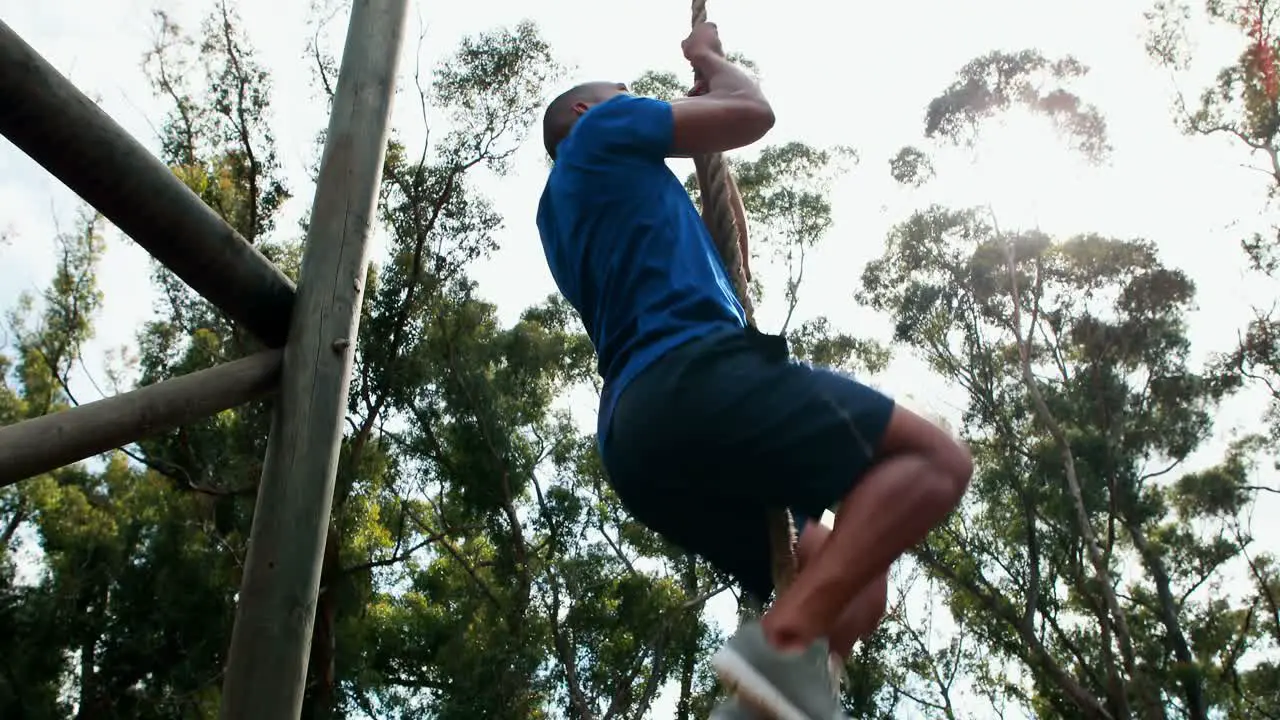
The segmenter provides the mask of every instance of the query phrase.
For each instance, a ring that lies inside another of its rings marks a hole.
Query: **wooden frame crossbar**
[[[0,132],[233,320],[274,349],[253,356],[47,416],[0,428],[0,488],[278,391],[255,512],[220,707],[221,720],[293,720],[301,713],[326,531],[328,527],[367,266],[366,246],[375,217],[408,0],[354,0],[320,169],[298,287],[186,187],[173,172],[70,83],[4,23],[0,21]]]
[[[272,348],[284,346],[295,289],[291,281],[175,176],[173,172],[53,67],[7,25],[0,20],[0,133],[80,196],[205,298]]]
[[[76,407],[0,428],[0,488],[56,469],[263,397],[275,391],[278,385],[282,350],[269,350],[251,356]]]

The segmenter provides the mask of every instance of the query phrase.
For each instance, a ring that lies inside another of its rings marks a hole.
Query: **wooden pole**
[[[326,534],[328,528],[366,270],[366,245],[374,218],[389,129],[389,119],[408,0],[354,0],[314,202],[290,333],[284,356],[283,375],[255,511],[220,708],[221,720],[296,720],[301,712]]]
[[[192,192],[162,163],[55,69],[7,25],[0,20],[0,133],[79,195],[200,294],[271,347],[284,346],[295,288],[289,279]]]
[[[281,365],[282,351],[272,350],[70,409],[0,428],[0,487],[41,474],[265,396],[276,388]]]

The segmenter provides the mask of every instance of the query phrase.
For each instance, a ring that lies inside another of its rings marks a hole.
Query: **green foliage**
[[[276,175],[280,168],[270,127],[271,78],[256,61],[254,51],[240,28],[239,14],[224,0],[204,19],[199,40],[188,36],[162,11],[155,11],[157,43],[146,58],[145,69],[155,92],[173,105],[161,129],[161,156],[173,167],[176,174],[245,238],[253,242],[274,229],[274,213],[290,195]]]
[[[682,81],[676,74],[671,72],[647,71],[629,85],[629,90],[636,95],[651,97],[664,100],[669,102],[688,94],[688,84]]]
[[[891,176],[899,183],[915,187],[920,187],[932,179],[936,174],[931,162],[925,152],[917,148],[908,146],[901,149],[890,161]]]
[[[1236,602],[1202,591],[1223,579],[1232,565],[1256,550],[1242,533],[1227,541],[1221,534],[1240,523],[1253,497],[1246,485],[1257,441],[1237,445],[1219,468],[1183,476],[1172,487],[1159,479],[1178,466],[1207,438],[1219,391],[1211,377],[1190,367],[1184,317],[1194,299],[1194,287],[1184,273],[1162,266],[1150,242],[1085,235],[1057,240],[1038,232],[1001,233],[984,211],[931,208],[916,213],[893,230],[886,255],[867,267],[863,280],[865,301],[893,316],[896,336],[969,393],[964,429],[978,465],[967,505],[917,553],[917,561],[951,589],[950,608],[961,628],[972,630],[989,651],[985,667],[969,670],[999,687],[1012,688],[1044,718],[1148,707],[1155,692],[1176,698],[1198,718],[1208,709],[1262,701],[1237,687],[1212,685],[1211,678],[1246,672],[1206,634],[1215,614],[1247,611]],[[1241,648],[1270,648],[1268,635],[1245,627],[1228,634],[1230,642]],[[1113,596],[1123,598],[1113,608],[1091,567],[1091,536]],[[1012,666],[1025,666],[1032,674],[1019,680]]]
[[[1218,70],[1214,83],[1202,90],[1197,100],[1190,102],[1179,92],[1173,110],[1178,126],[1189,135],[1224,135],[1239,143],[1251,156],[1261,156],[1265,162],[1258,169],[1268,177],[1269,200],[1274,201],[1280,186],[1280,170],[1273,161],[1280,144],[1280,108],[1275,95],[1268,86],[1268,76],[1275,71],[1275,38],[1273,34],[1279,9],[1272,3],[1224,3],[1219,0],[1206,0],[1196,13],[1191,3],[1180,0],[1161,0],[1145,14],[1148,21],[1147,52],[1160,65],[1176,71],[1187,70],[1194,60],[1189,26],[1196,21],[1230,28],[1237,34],[1240,50],[1233,63]],[[1253,232],[1240,243],[1256,269],[1273,276],[1277,268],[1277,239],[1275,223],[1269,232]],[[1260,39],[1254,32],[1255,23],[1260,23],[1263,35]]]
[[[446,108],[450,129],[444,141],[443,155],[459,165],[480,157],[494,171],[505,172],[507,159],[532,123],[543,100],[544,87],[561,71],[532,21],[524,21],[512,28],[481,33],[473,37],[464,38],[454,56],[440,65],[435,72],[431,98],[439,107]]]
[[[641,528],[621,522],[623,511],[604,483],[594,444],[554,402],[594,376],[594,353],[570,308],[558,297],[528,309],[516,325],[501,327],[493,306],[476,297],[467,269],[494,250],[503,220],[470,180],[475,171],[502,172],[534,120],[556,66],[535,26],[528,22],[466,38],[420,89],[423,102],[449,123],[439,142],[413,149],[395,140],[388,149],[378,217],[391,239],[386,258],[370,270],[350,410],[324,564],[304,715],[310,717],[544,718],[556,706],[609,717],[644,713],[663,685],[715,642],[699,611],[723,581]],[[1,496],[6,547],[20,529],[32,535],[42,551],[44,573],[31,588],[13,586],[8,555],[1,612],[19,636],[5,646],[6,656],[23,661],[4,674],[0,701],[33,717],[72,712],[94,717],[215,717],[225,650],[267,431],[265,407],[247,406],[139,443],[101,469],[74,467],[29,482]],[[206,202],[286,269],[297,273],[298,237],[269,236],[281,200],[269,119],[270,85],[229,7],[220,4],[195,41],[160,15],[160,39],[146,66],[157,93],[173,104],[162,130],[162,155]],[[86,221],[86,232],[63,239],[63,264],[33,325],[34,298],[15,309],[18,354],[4,359],[6,376],[17,381],[0,396],[6,423],[68,406],[67,381],[100,299],[92,282],[101,246],[96,222]],[[251,353],[257,345],[164,270],[156,269],[164,301],[139,336],[140,382],[154,383]],[[699,667],[688,700],[706,704],[708,681]],[[679,585],[665,578],[662,561],[689,568]]]
[[[995,51],[973,59],[960,69],[955,80],[928,104],[924,120],[924,138],[938,142],[972,146],[980,136],[981,127],[1003,114],[1019,109],[1043,116],[1050,120],[1072,148],[1094,163],[1104,162],[1112,152],[1105,119],[1098,108],[1086,102],[1070,89],[1071,82],[1088,74],[1088,68],[1071,56],[1050,60],[1037,50],[1027,49],[1015,53]],[[889,160],[891,177],[900,184],[920,188],[936,175],[929,156],[923,149],[906,145]]]
[[[954,142],[972,142],[982,122],[1014,107],[1021,107],[1049,117],[1075,149],[1091,159],[1101,161],[1111,150],[1106,135],[1106,123],[1097,108],[1086,103],[1063,85],[1086,74],[1089,69],[1071,56],[1051,61],[1036,50],[1024,50],[1016,53],[993,52],[973,60],[960,69],[957,80],[929,104],[925,119],[925,135],[930,138],[941,137]],[[1063,84],[1046,91],[1046,84]]]
[[[1189,28],[1194,21],[1231,29],[1240,47],[1232,63],[1219,69],[1213,84],[1203,89],[1195,102],[1190,102],[1179,93],[1173,109],[1176,122],[1185,134],[1196,136],[1225,136],[1237,142],[1250,156],[1262,158],[1261,176],[1267,178],[1268,199],[1259,216],[1269,229],[1250,232],[1240,244],[1253,269],[1274,279],[1280,264],[1280,226],[1274,221],[1274,206],[1280,186],[1280,165],[1276,165],[1280,144],[1280,103],[1268,80],[1274,80],[1276,41],[1274,30],[1279,9],[1274,3],[1225,3],[1218,0],[1205,0],[1197,12],[1189,2],[1169,0],[1156,3],[1146,16],[1148,21],[1147,51],[1155,61],[1172,70],[1184,70],[1192,65],[1194,44]],[[1276,345],[1280,326],[1271,309],[1258,309],[1247,323],[1235,348],[1219,354],[1213,364],[1217,381],[1223,388],[1262,387],[1272,400],[1265,417],[1272,440],[1280,438],[1280,398],[1276,382],[1280,377],[1280,345]]]

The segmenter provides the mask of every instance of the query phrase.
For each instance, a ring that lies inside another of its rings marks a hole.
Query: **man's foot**
[[[713,657],[712,665],[724,683],[753,704],[771,713],[779,720],[819,720],[848,719],[840,710],[827,670],[828,645],[825,640],[816,641],[802,652],[784,653],[769,645],[757,620],[745,624]]]
[[[736,694],[731,694],[729,698],[715,707],[709,716],[707,720],[762,720],[766,717],[760,712],[745,702]]]

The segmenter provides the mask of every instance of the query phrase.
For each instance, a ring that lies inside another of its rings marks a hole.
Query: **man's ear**
[[[572,106],[572,108],[576,115],[580,116],[587,112],[591,108],[584,102],[579,101]]]

